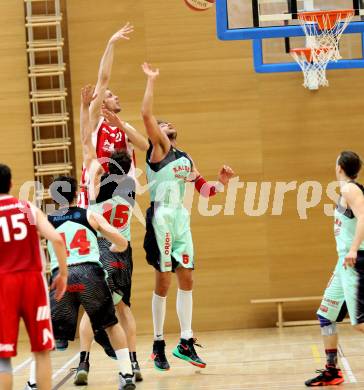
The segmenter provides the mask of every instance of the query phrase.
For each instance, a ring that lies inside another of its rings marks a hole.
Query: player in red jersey
[[[114,46],[117,41],[124,40],[129,40],[129,34],[133,32],[133,27],[128,22],[122,29],[117,32],[110,38],[100,63],[98,78],[94,92],[95,98],[89,105],[89,109],[90,127],[93,131],[92,136],[92,142],[96,149],[97,157],[101,163],[105,173],[109,173],[108,163],[113,152],[119,150],[126,150],[133,158],[132,166],[128,174],[134,178],[135,172],[135,162],[133,145],[142,151],[147,151],[149,147],[148,140],[129,124],[121,120],[117,115],[121,110],[119,99],[108,87],[111,75],[114,52]],[[137,364],[136,351],[136,329],[135,320],[129,307],[121,302],[118,306],[118,313],[120,322],[127,335],[131,359],[133,366]],[[90,324],[85,314],[81,320],[80,328],[81,350],[87,350],[92,341],[93,336],[91,331]],[[78,206],[83,207],[87,207],[89,202],[88,196],[88,192],[90,176],[87,170],[83,168],[81,183],[81,188],[78,200]],[[136,372],[137,380],[141,379],[140,375]]]
[[[19,200],[9,194],[11,186],[11,172],[8,166],[0,164],[0,312],[0,389],[5,390],[10,390],[12,386],[12,379],[11,358],[17,354],[17,340],[20,317],[24,320],[28,333],[37,368],[37,381],[40,390],[51,390],[51,365],[49,353],[54,347],[53,333],[50,318],[50,313],[47,284],[44,277],[39,234],[52,242],[56,251],[59,264],[60,273],[51,286],[56,289],[56,296],[59,301],[65,292],[67,284],[67,278],[66,251],[62,238],[55,230],[41,211],[28,202]]]
[[[101,163],[105,172],[108,173],[108,162],[113,152],[117,150],[126,149],[133,158],[132,168],[130,174],[134,176],[135,170],[135,161],[133,145],[142,151],[147,151],[149,147],[147,139],[140,134],[136,129],[126,122],[118,118],[116,114],[120,112],[121,108],[118,96],[114,94],[108,87],[110,81],[114,54],[114,46],[117,41],[124,40],[129,40],[129,34],[133,32],[133,27],[128,23],[112,36],[109,41],[100,63],[98,78],[95,89],[95,94],[96,98],[92,101],[89,108],[91,127],[93,129],[92,140],[96,150],[97,156]],[[87,190],[89,179],[88,171],[83,167],[81,179],[81,190],[79,195],[78,204],[79,207],[88,207],[88,195]]]

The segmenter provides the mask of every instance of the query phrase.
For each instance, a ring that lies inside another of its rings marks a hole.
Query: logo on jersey
[[[186,179],[189,175],[191,172],[191,167],[187,165],[180,165],[178,166],[173,168],[173,171],[176,178],[182,179],[186,180]]]
[[[114,143],[111,143],[107,140],[106,139],[103,145],[103,151],[113,153],[114,151]]]
[[[83,284],[71,284],[73,285],[68,285],[67,290],[67,291],[72,293],[75,292],[83,292],[85,289],[85,285]]]
[[[114,268],[122,269],[126,269],[127,267],[126,265],[121,262],[117,261],[113,262],[110,262],[110,266]]]
[[[334,235],[337,236],[340,234],[341,227],[342,223],[338,218],[336,218],[334,224],[335,225],[334,230]]]
[[[0,352],[13,352],[14,350],[14,344],[0,344]]]
[[[325,298],[324,297],[324,301],[328,306],[335,307],[339,306],[339,302],[331,299]]]
[[[328,312],[328,308],[326,306],[322,305],[321,304],[320,309],[321,311],[325,313]]]
[[[53,335],[50,331],[49,329],[45,328],[43,330],[43,340],[42,344],[45,345],[50,341],[51,341],[53,345]]]
[[[110,132],[106,127],[102,127],[102,129],[101,129],[103,133],[110,134]]]
[[[50,310],[48,306],[40,306],[39,308],[38,306],[36,321],[40,321],[47,320],[50,318]]]
[[[170,234],[171,233],[167,232],[165,238],[165,246],[164,244],[165,255],[169,256],[170,254],[171,241]]]
[[[189,262],[189,255],[185,254],[182,255],[183,263],[183,264],[187,265]]]

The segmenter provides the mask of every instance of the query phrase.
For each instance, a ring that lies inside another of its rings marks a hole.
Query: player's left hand
[[[356,263],[357,257],[357,251],[350,250],[348,254],[345,257],[343,264],[344,268],[347,269],[347,267],[354,267]]]
[[[104,108],[102,110],[103,115],[106,120],[111,126],[118,127],[122,127],[122,122],[121,120],[116,113],[113,112]]]
[[[218,181],[222,183],[225,186],[234,175],[234,172],[229,166],[225,165],[220,169],[218,176]]]
[[[66,291],[67,287],[67,275],[65,276],[58,274],[53,281],[52,286],[51,284],[51,289],[55,289],[55,297],[56,301],[60,301],[64,295]]]

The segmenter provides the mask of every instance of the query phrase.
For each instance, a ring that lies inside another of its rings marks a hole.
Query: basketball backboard
[[[218,37],[223,40],[253,40],[254,65],[257,72],[276,72],[299,71],[297,64],[293,63],[289,52],[290,48],[305,46],[304,32],[297,18],[297,13],[304,11],[321,10],[354,9],[355,14],[352,20],[346,28],[340,42],[340,49],[343,59],[329,64],[327,69],[350,68],[364,68],[364,45],[363,41],[364,23],[364,0],[216,0],[217,28]]]
[[[348,9],[357,9],[357,14],[353,21],[360,21],[360,12],[364,10],[360,10],[361,2],[344,0],[255,0],[227,0],[228,24],[228,29],[238,29],[256,27],[266,27],[292,25],[297,25],[296,13],[300,11]]]

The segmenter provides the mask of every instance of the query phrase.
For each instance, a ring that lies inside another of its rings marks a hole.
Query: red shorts
[[[54,347],[54,341],[52,327],[50,317],[50,310],[47,285],[43,274],[39,272],[15,272],[17,273],[0,274],[0,358],[7,358],[16,356],[17,352],[17,342],[20,318],[22,317],[26,327],[30,340],[32,352],[39,352],[47,350],[52,350]]]

